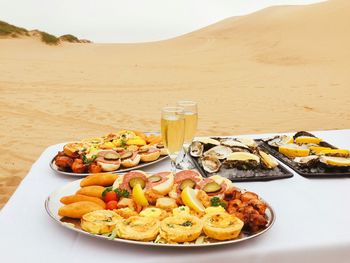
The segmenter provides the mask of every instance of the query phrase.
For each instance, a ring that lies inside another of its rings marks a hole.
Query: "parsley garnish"
[[[106,187],[104,191],[102,193],[102,197],[104,197],[107,193],[108,192],[112,191],[112,186],[108,186],[110,187]]]
[[[87,155],[82,155],[82,159],[84,164],[91,164],[97,157],[97,155],[92,155],[90,159],[85,156]]]
[[[210,203],[211,201],[211,206],[215,207],[220,206],[224,207],[225,209],[226,207],[226,203],[222,201],[221,200],[219,197],[213,197],[212,199],[211,197]]]
[[[191,223],[193,222],[187,221],[185,221],[185,222],[181,224],[181,226],[185,226],[185,227],[194,225]]]
[[[122,197],[128,198],[130,194],[127,190],[118,188],[117,188],[114,190],[120,199]]]

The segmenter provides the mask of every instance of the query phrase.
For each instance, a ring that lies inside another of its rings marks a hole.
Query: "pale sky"
[[[79,37],[102,43],[116,43],[156,41],[175,37],[190,32],[229,17],[248,14],[269,6],[276,5],[310,4],[324,1],[318,0],[0,0],[0,20],[29,29],[38,29],[58,36],[69,33]]]

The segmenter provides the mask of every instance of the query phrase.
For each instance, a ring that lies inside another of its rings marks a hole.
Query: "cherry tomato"
[[[117,206],[118,202],[114,200],[110,201],[106,204],[106,209],[109,210],[117,209]]]
[[[108,203],[110,201],[118,201],[118,198],[116,192],[112,191],[109,191],[109,193],[108,191],[104,197],[105,204],[106,203]]]

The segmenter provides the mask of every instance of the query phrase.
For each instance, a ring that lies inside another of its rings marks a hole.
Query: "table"
[[[350,205],[350,178],[314,179],[308,179],[295,174],[293,178],[264,182],[254,182],[236,183],[237,186],[256,192],[271,204],[275,210],[277,218],[274,226],[266,233],[258,238],[237,244],[210,248],[171,248],[147,247],[110,242],[93,238],[70,231],[64,228],[52,220],[46,213],[43,202],[52,191],[77,178],[59,175],[50,170],[48,163],[64,144],[58,144],[47,148],[33,165],[31,169],[9,201],[0,212],[0,262],[124,262],[128,263],[137,262],[199,262],[203,263],[224,262],[327,262],[350,262]],[[339,147],[350,148],[350,130],[336,130],[332,131],[313,132],[318,136]],[[171,169],[169,161],[165,161],[150,167],[145,171],[162,171]],[[252,138],[271,136],[271,134],[262,134],[245,136]]]

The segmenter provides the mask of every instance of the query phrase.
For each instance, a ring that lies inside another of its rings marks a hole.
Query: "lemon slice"
[[[343,149],[323,149],[325,150],[321,150],[318,154],[320,155],[324,155],[338,157],[349,157],[350,153],[349,150]]]
[[[336,157],[326,156],[322,156],[320,160],[322,162],[326,164],[331,166],[348,167],[350,166],[350,158]]]
[[[144,193],[140,184],[136,184],[133,188],[132,193],[133,198],[136,203],[141,206],[148,206],[148,201],[145,196]]]
[[[287,145],[283,145],[279,146],[279,152],[283,154],[288,157],[292,158],[297,157],[304,157],[309,155],[310,151],[310,149],[304,148],[298,145],[294,144],[285,144]]]
[[[314,153],[317,155],[322,151],[326,150],[330,150],[332,149],[328,147],[314,146],[310,146],[309,149]]]
[[[138,146],[146,145],[146,141],[143,139],[137,136],[134,136],[136,137],[127,140],[127,145],[140,145]]]
[[[296,138],[295,139],[295,143],[300,144],[309,144],[307,143],[314,144],[319,144],[322,140],[320,138],[308,136],[301,136]]]
[[[196,196],[196,192],[192,188],[188,187],[184,187],[186,188],[182,191],[181,196],[183,203],[187,206],[191,208],[197,212],[203,212],[205,211],[205,207],[203,205]]]

